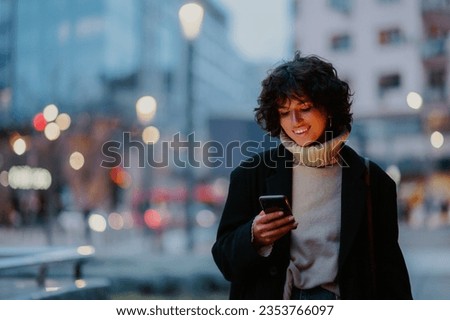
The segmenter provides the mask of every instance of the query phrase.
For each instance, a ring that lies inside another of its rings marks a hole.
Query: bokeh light
[[[47,122],[44,117],[43,113],[37,113],[33,119],[33,126],[35,129],[36,130],[40,132],[44,130],[47,124]]]
[[[85,246],[80,246],[77,248],[77,252],[81,255],[91,255],[95,253],[95,248],[93,246],[87,245],[83,245]]]
[[[180,22],[182,26],[183,33],[187,39],[192,40],[196,38],[199,34],[204,14],[204,10],[202,6],[196,3],[187,3],[181,7],[178,14]]]
[[[122,230],[124,227],[124,221],[123,216],[116,212],[113,212],[109,214],[108,219],[108,223],[111,228],[115,230]]]
[[[79,153],[81,152],[75,151],[77,152],[73,152],[70,156],[69,161],[70,166],[75,170],[79,170],[84,166],[85,160],[83,154]]]
[[[144,216],[144,220],[147,226],[152,229],[158,229],[160,228],[162,224],[162,220],[161,216],[159,212],[153,209],[149,209],[145,211]]]
[[[0,174],[0,185],[5,186],[3,187],[7,187],[9,186],[8,173],[7,171],[2,171]]]
[[[57,117],[59,112],[57,106],[53,104],[50,104],[46,106],[43,111],[43,115],[46,121],[49,122],[54,121]]]
[[[80,289],[86,287],[87,284],[85,280],[79,279],[78,279],[74,281],[76,287]]]
[[[18,155],[20,155],[24,154],[27,148],[27,146],[26,141],[22,138],[18,138],[14,140],[12,147],[13,147],[13,151]]]
[[[60,129],[58,125],[56,123],[52,122],[47,124],[44,130],[44,134],[47,139],[51,141],[57,140],[60,135]]]
[[[141,123],[146,123],[151,120],[152,120],[155,115],[157,107],[157,103],[154,97],[150,96],[144,96],[140,98],[139,98],[136,103],[136,111],[138,119]]]
[[[416,110],[421,108],[423,103],[423,99],[422,99],[421,95],[416,92],[409,92],[406,99],[409,107]]]
[[[133,217],[132,213],[128,211],[124,211],[126,212],[123,212],[121,216],[122,216],[124,223],[124,228],[127,229],[131,229],[133,228],[135,223]]]
[[[214,213],[212,211],[208,210],[204,209],[206,210],[201,210],[197,213],[196,218],[196,220],[199,226],[206,228],[208,228],[214,225],[216,221],[216,217]]]
[[[126,189],[130,187],[132,183],[132,179],[130,174],[122,168],[120,167],[116,167],[112,169],[111,168],[110,174],[111,180],[116,184],[121,187],[121,188]]]
[[[94,213],[89,216],[88,223],[89,226],[93,231],[101,233],[105,231],[107,226],[106,220],[103,216],[99,214]]]
[[[34,168],[27,166],[14,166],[9,170],[8,177],[8,182],[12,189],[16,189],[31,190],[29,189],[38,190],[46,190],[50,187],[52,182],[52,178],[50,173],[47,169],[39,168]]]
[[[148,126],[143,130],[142,137],[143,142],[147,144],[154,144],[158,142],[160,138],[160,132],[157,127],[152,126]]]
[[[433,147],[437,149],[442,147],[444,143],[444,138],[443,134],[438,131],[436,131],[431,134],[430,141]]]
[[[71,123],[71,119],[69,115],[66,113],[61,113],[63,114],[59,114],[56,119],[55,122],[59,127],[61,131],[65,131],[66,130],[70,127]]]
[[[222,198],[226,197],[228,189],[229,182],[227,179],[223,178],[217,178],[213,183],[212,187],[214,193],[217,197]]]

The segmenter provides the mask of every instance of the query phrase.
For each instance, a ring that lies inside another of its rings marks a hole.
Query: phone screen
[[[279,211],[283,211],[285,214],[292,215],[292,211],[287,198],[285,195],[267,195],[265,196],[260,196],[259,199],[261,206],[265,213],[269,213]]]

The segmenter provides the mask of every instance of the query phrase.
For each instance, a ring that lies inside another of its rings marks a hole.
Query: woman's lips
[[[300,135],[306,133],[309,129],[309,127],[302,127],[292,130],[293,133],[297,135]]]

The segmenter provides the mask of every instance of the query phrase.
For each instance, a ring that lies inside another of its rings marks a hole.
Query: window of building
[[[425,41],[422,47],[422,54],[424,58],[430,58],[438,56],[445,55],[446,53],[446,38],[430,38]]]
[[[446,73],[445,69],[438,69],[436,70],[429,70],[427,77],[427,86],[426,99],[429,101],[441,101],[447,99],[446,80]]]
[[[440,38],[445,38],[448,36],[449,32],[449,31],[437,26],[438,25],[432,25],[427,27],[426,32],[427,38],[437,39]]]
[[[405,39],[403,32],[398,28],[389,28],[391,29],[380,30],[378,39],[380,44],[383,45],[394,45],[402,43],[406,40]]]
[[[331,38],[331,46],[332,50],[339,51],[345,51],[351,48],[352,43],[350,35],[346,34],[342,34],[340,35],[336,35]]]
[[[396,73],[392,74],[389,74],[381,76],[378,81],[378,90],[380,97],[384,96],[387,92],[395,90],[400,88],[401,86],[401,78],[400,74]]]
[[[429,72],[428,77],[428,83],[430,87],[438,87],[445,86],[445,82],[446,74],[444,69],[439,69],[441,70],[433,70]]]
[[[328,4],[332,9],[343,13],[347,13],[351,12],[352,6],[352,0],[328,0]]]

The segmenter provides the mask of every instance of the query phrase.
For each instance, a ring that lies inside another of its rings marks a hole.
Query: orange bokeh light
[[[116,168],[111,169],[110,174],[111,180],[116,184],[122,188],[128,188],[131,184],[131,176],[123,169],[119,167],[114,167]]]
[[[145,211],[144,216],[144,220],[147,226],[152,229],[159,229],[162,225],[162,219],[160,213],[153,209],[149,209]]]

